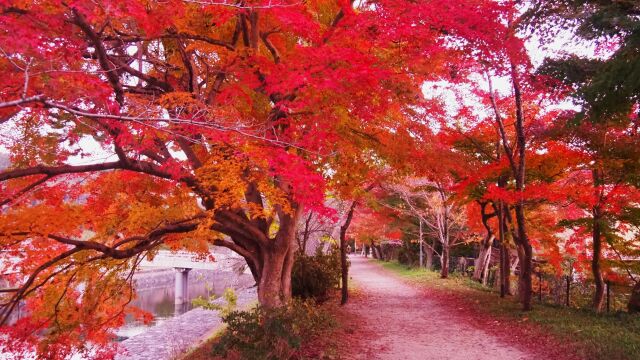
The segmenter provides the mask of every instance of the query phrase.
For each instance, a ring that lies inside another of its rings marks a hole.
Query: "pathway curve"
[[[368,336],[366,349],[356,356],[360,359],[421,359],[499,360],[534,359],[532,355],[524,352],[469,324],[468,320],[453,314],[450,309],[444,308],[434,300],[428,298],[419,290],[404,282],[394,275],[367,259],[358,256],[350,257],[351,264],[350,273],[361,296],[356,297],[350,304],[351,310],[362,322],[362,332]]]

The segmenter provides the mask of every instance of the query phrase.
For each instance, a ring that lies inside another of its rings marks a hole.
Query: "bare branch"
[[[49,177],[65,174],[82,173],[87,172],[104,171],[106,170],[121,169],[123,164],[119,161],[111,162],[97,164],[81,165],[72,165],[50,166],[39,165],[37,166],[26,168],[8,170],[0,173],[0,181],[3,181],[35,175],[46,175]]]
[[[263,5],[256,5],[252,6],[248,5],[243,5],[242,3],[220,2],[201,0],[183,0],[184,2],[198,4],[208,6],[216,6],[233,7],[233,8],[250,10],[255,9],[262,9],[279,8],[294,7],[302,4],[301,2],[289,3],[291,4],[283,3],[274,3],[270,0],[267,4]]]
[[[5,199],[0,201],[0,207],[1,207],[17,199],[28,192],[52,178],[52,176],[47,175],[28,185],[20,190],[13,195]]]
[[[5,102],[0,102],[0,108],[4,108],[17,106],[28,103],[38,102],[43,100],[45,96],[41,95],[37,95],[33,96]]]

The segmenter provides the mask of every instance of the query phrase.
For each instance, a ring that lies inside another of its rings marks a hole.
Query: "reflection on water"
[[[156,325],[173,317],[184,313],[192,308],[191,301],[199,296],[208,297],[214,294],[218,296],[222,295],[225,289],[229,287],[236,289],[249,287],[254,283],[251,275],[244,274],[239,276],[233,273],[216,271],[192,270],[188,278],[188,300],[179,305],[175,305],[175,273],[173,269],[158,271],[144,271],[135,275],[137,297],[131,304],[154,315],[153,321],[146,325],[130,316],[126,318],[125,325],[116,331],[120,339],[127,338],[143,332],[150,326]],[[23,303],[14,309],[9,318],[10,325],[26,314]]]
[[[131,304],[154,315],[152,323],[145,325],[132,317],[128,317],[124,326],[117,331],[117,335],[121,337],[130,337],[145,331],[149,327],[186,312],[192,308],[191,301],[199,296],[208,297],[214,294],[220,297],[227,287],[237,288],[246,286],[251,284],[251,277],[246,275],[238,276],[232,273],[224,273],[217,271],[193,271],[189,274],[188,283],[188,301],[179,305],[175,305],[175,272],[167,271],[155,274],[146,275],[138,281],[137,298]]]

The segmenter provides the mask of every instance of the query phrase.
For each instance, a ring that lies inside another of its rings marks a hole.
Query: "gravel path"
[[[461,318],[427,297],[419,290],[403,282],[393,274],[359,256],[350,257],[351,265],[350,272],[356,287],[360,293],[349,305],[353,314],[359,317],[362,323],[362,333],[367,337],[366,348],[355,357],[359,359],[458,359],[462,360],[485,359],[498,360],[533,359],[534,356],[502,342],[494,336],[479,329],[468,323],[468,319]]]

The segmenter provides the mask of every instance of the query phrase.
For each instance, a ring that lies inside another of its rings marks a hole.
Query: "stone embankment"
[[[165,360],[176,359],[191,349],[196,347],[224,326],[218,311],[207,310],[196,308],[176,317],[167,320],[138,335],[132,337],[120,343],[121,352],[115,359],[120,360]],[[256,302],[257,297],[256,287],[236,290],[238,298],[238,308],[245,308]],[[223,302],[222,298],[217,300]]]

